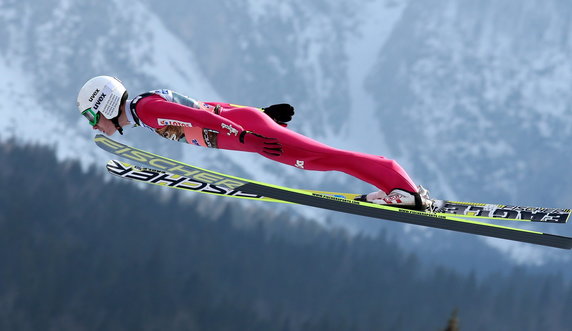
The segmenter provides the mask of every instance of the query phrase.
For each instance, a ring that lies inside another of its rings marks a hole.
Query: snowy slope
[[[369,93],[380,95],[379,113],[378,126],[389,136],[396,137],[393,147],[410,161],[411,171],[438,196],[446,196],[453,199],[567,207],[572,203],[569,183],[571,176],[566,145],[571,133],[570,109],[572,102],[571,86],[572,78],[569,58],[571,42],[568,15],[572,9],[572,5],[559,1],[452,1],[445,0],[409,3],[369,78],[367,84]],[[548,254],[557,261],[561,256],[569,262],[569,257],[541,249],[527,249],[501,241],[486,241],[520,261],[536,261],[540,264]],[[541,225],[531,228],[570,235],[571,230],[561,227],[547,227]]]
[[[515,202],[565,205],[571,194],[562,195],[570,173],[564,162],[563,147],[572,132],[568,115],[572,99],[570,88],[572,73],[568,56],[570,49],[569,25],[566,14],[571,11],[571,5],[563,2],[507,1],[484,1],[477,4],[471,1],[437,1],[413,3],[408,7],[385,56],[381,57],[369,80],[369,91],[373,93],[383,87],[388,87],[378,111],[391,108],[396,120],[407,124],[411,134],[400,141],[399,148],[412,154],[421,177],[436,178],[445,166],[457,180],[447,183],[458,198],[475,200],[489,197],[494,201],[505,199]],[[398,130],[392,121],[379,120],[379,125],[384,131],[396,135]],[[441,180],[430,187],[442,186]]]

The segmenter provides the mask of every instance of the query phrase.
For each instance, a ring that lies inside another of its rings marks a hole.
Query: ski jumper
[[[259,154],[272,160],[302,169],[322,171],[340,171],[371,184],[387,193],[397,188],[417,193],[416,186],[404,170],[395,161],[379,156],[333,148],[295,132],[277,123],[258,108],[232,105],[232,104],[213,102],[200,102],[169,90],[156,90],[138,96],[127,104],[130,117],[139,125],[146,127],[166,138],[205,147],[242,151],[253,151],[247,144],[240,141],[240,134],[244,131],[251,131],[262,136],[277,139],[282,148],[282,154],[276,155],[259,152]]]

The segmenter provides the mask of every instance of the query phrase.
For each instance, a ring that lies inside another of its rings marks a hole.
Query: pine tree
[[[452,314],[448,322],[448,324],[444,331],[458,331],[460,330],[459,326],[458,311],[456,308],[452,313]]]

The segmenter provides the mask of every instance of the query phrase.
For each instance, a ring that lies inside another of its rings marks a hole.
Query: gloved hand
[[[284,125],[291,120],[294,114],[295,114],[294,107],[288,104],[284,103],[282,104],[278,104],[272,105],[266,108],[262,108],[265,113],[276,122],[279,124]]]
[[[242,144],[246,145],[246,150],[253,152],[259,153],[263,153],[274,156],[280,156],[282,153],[282,147],[277,138],[268,138],[250,131],[242,131],[239,136],[239,140]]]

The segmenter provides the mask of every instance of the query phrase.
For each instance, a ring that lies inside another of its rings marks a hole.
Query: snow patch
[[[90,139],[78,139],[82,134],[77,128],[90,131],[86,120],[78,115],[78,124],[73,126],[65,126],[60,110],[46,109],[43,103],[30,95],[29,89],[33,84],[35,78],[25,71],[17,59],[11,57],[9,66],[4,57],[0,57],[0,75],[3,87],[0,91],[0,99],[4,101],[0,103],[0,141],[16,137],[18,141],[30,144],[37,144],[55,147],[58,159],[79,159],[84,166],[94,163],[104,153],[85,153],[86,150],[94,149]]]
[[[380,130],[376,120],[369,120],[380,116],[375,107],[377,103],[375,97],[366,92],[364,85],[367,78],[371,73],[393,29],[400,19],[406,4],[383,1],[373,1],[362,5],[358,14],[361,18],[361,24],[355,36],[344,46],[349,59],[348,68],[348,75],[350,91],[351,107],[348,111],[348,119],[343,135],[347,137],[362,137],[364,132],[368,132],[367,141],[375,143],[361,144],[360,149],[365,153],[379,154],[390,150],[387,146],[387,138]],[[355,146],[355,139],[344,139],[343,147]],[[340,137],[340,133],[335,133],[333,137]]]
[[[136,42],[129,50],[129,57],[136,65],[141,73],[152,76],[165,85],[155,88],[168,88],[201,100],[221,100],[219,96],[204,75],[195,58],[194,51],[200,51],[200,45],[189,45],[185,44],[168,30],[158,17],[138,2],[134,2],[131,6],[129,11],[124,12],[126,22],[132,17],[131,23],[140,36],[144,36],[147,42]]]

